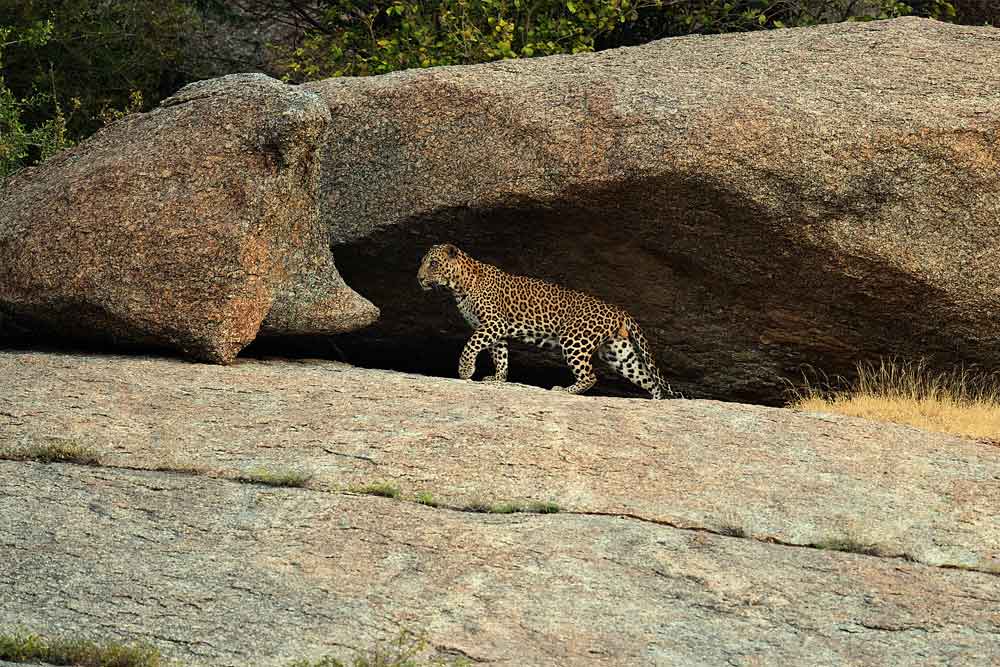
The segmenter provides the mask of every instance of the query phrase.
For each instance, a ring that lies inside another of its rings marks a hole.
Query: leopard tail
[[[646,368],[649,374],[653,376],[660,390],[660,396],[653,395],[657,398],[665,398],[674,394],[673,390],[663,377],[650,351],[648,341],[636,322],[629,316],[624,324],[629,338],[633,343],[633,348],[636,352],[641,362]]]

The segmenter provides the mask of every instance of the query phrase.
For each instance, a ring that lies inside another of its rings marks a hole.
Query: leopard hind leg
[[[664,398],[662,387],[635,349],[631,340],[627,338],[613,337],[605,341],[598,350],[599,357],[618,373],[634,384],[647,391],[655,398]]]
[[[572,394],[580,394],[591,388],[596,383],[597,378],[593,368],[593,355],[596,350],[595,346],[583,339],[567,338],[559,341],[566,361],[574,375],[576,380],[573,384],[567,387],[553,387],[553,391],[561,391]]]

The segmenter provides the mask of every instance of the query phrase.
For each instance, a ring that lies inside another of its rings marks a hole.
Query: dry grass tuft
[[[909,425],[930,431],[949,433],[975,438],[1000,439],[1000,378],[996,375],[976,375],[964,369],[948,372],[931,371],[924,361],[912,363],[893,360],[884,360],[877,364],[858,364],[857,379],[846,389],[832,389],[828,382],[818,385],[808,382],[804,388],[794,391],[790,407],[808,411],[830,412]]]

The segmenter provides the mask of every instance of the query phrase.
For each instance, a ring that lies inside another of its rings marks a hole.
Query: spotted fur
[[[561,287],[538,279],[508,274],[493,266],[477,261],[451,244],[434,245],[423,258],[418,274],[418,281],[424,290],[441,287],[451,291],[463,316],[474,330],[461,355],[458,372],[461,379],[470,379],[474,373],[477,356],[484,350],[490,350],[497,373],[483,379],[498,382],[506,381],[508,370],[508,339],[515,339],[545,347],[560,348],[576,380],[571,386],[552,388],[574,394],[582,393],[594,385],[597,379],[593,369],[593,357],[596,351],[601,359],[626,378],[659,399],[674,394],[654,363],[645,338],[634,319],[625,311],[589,295]]]

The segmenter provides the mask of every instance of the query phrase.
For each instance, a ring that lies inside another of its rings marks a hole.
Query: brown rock
[[[241,360],[231,367],[197,366],[166,359],[3,353],[0,357],[0,449],[5,455],[49,439],[70,439],[99,451],[97,467],[0,460],[0,634],[22,627],[40,632],[153,643],[181,664],[286,666],[295,659],[370,649],[408,629],[425,635],[438,654],[503,665],[560,666],[739,665],[985,665],[995,655],[1000,606],[995,570],[1000,541],[996,519],[1000,450],[989,445],[852,419],[706,401],[661,402],[557,395],[516,385],[497,386],[357,369],[338,363]],[[315,476],[306,489],[281,489],[223,479],[255,469],[311,471]],[[497,515],[455,511],[469,501],[555,501],[562,513]],[[402,501],[358,495],[348,488],[380,481],[396,482],[404,492]],[[444,506],[432,508],[413,503],[415,491],[430,491]],[[851,537],[874,555],[835,551]]]
[[[380,324],[351,337],[345,348],[360,361],[453,373],[466,328],[450,303],[420,294],[414,276],[421,254],[433,243],[450,242],[510,272],[537,276],[594,294],[631,311],[651,338],[672,386],[688,395],[777,401],[805,362],[833,374],[852,372],[855,362],[885,355],[931,356],[938,364],[994,365],[1000,354],[1000,157],[1000,31],[912,19],[668,40],[600,53],[406,72],[364,79],[333,79],[304,86],[322,95],[333,113],[333,131],[323,159],[322,209],[343,274],[384,310]],[[527,348],[513,353],[511,370],[562,363]]]
[[[378,310],[346,285],[331,262],[326,233],[318,225],[316,195],[318,172],[316,149],[330,122],[328,111],[314,95],[260,75],[236,75],[190,85],[149,113],[131,116],[38,167],[23,172],[6,184],[0,197],[0,326],[61,336],[169,346],[199,359],[227,363],[260,332],[266,334],[335,333],[364,326],[377,318]]]

